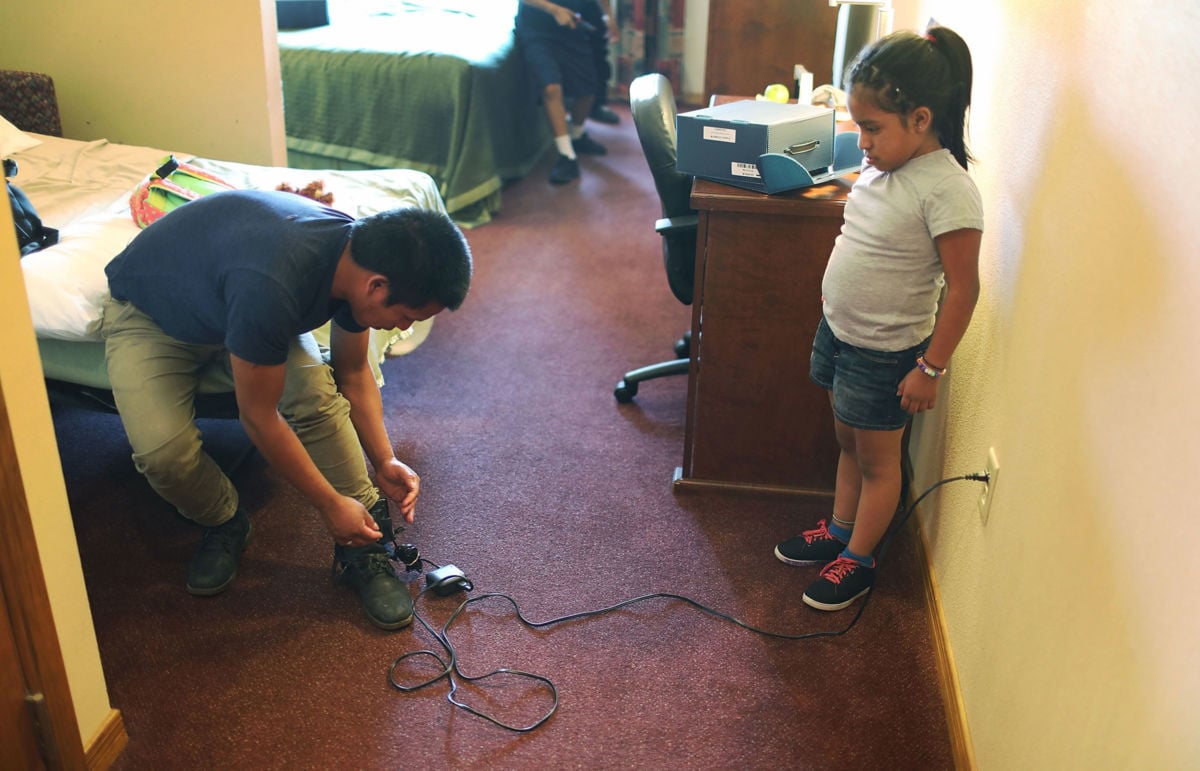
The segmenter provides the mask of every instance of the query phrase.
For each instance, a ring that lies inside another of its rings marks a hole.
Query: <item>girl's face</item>
[[[847,107],[860,132],[858,146],[864,153],[869,164],[882,171],[894,171],[913,158],[940,149],[941,145],[932,129],[932,114],[927,107],[917,107],[907,114],[907,120],[901,121],[901,114],[885,111],[879,107],[873,93],[859,85],[854,85],[847,97]]]

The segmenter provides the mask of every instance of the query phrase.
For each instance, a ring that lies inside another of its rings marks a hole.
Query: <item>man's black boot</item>
[[[355,589],[359,595],[365,612],[372,624],[384,630],[398,629],[411,624],[413,617],[413,601],[406,585],[397,576],[387,551],[380,542],[360,547],[349,547],[335,544],[334,565],[334,575],[337,580]]]
[[[399,629],[412,623],[413,601],[405,583],[400,580],[391,562],[399,548],[395,541],[395,527],[392,522],[387,499],[382,496],[368,510],[382,533],[378,542],[361,547],[352,547],[335,544],[333,571],[336,579],[352,587],[358,592],[367,616],[376,627],[389,630]],[[416,548],[406,544],[412,550],[414,564],[416,561]]]
[[[229,520],[217,526],[206,528],[199,546],[190,563],[187,576],[187,589],[192,595],[211,596],[223,592],[236,577],[240,556],[250,538],[252,527],[248,516],[240,507]]]

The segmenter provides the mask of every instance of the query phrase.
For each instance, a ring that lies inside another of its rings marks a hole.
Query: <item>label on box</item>
[[[737,129],[720,127],[704,126],[702,133],[703,140],[716,141],[730,143],[737,143]]]
[[[739,162],[732,162],[730,172],[732,176],[739,177],[745,177],[757,179],[761,177],[759,171],[755,164],[751,164]]]

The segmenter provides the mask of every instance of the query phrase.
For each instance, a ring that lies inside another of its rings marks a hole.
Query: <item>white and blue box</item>
[[[784,154],[796,161],[814,176],[827,172],[834,161],[835,111],[829,107],[750,100],[744,100],[678,114],[676,122],[677,140],[677,168],[679,172],[760,192],[767,191],[758,166],[760,156],[771,153]]]

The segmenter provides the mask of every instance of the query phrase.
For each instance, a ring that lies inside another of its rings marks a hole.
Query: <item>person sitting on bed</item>
[[[384,539],[391,527],[387,498],[394,500],[405,521],[412,522],[419,491],[419,476],[395,455],[384,424],[381,397],[368,360],[369,329],[402,329],[463,303],[472,276],[472,258],[464,235],[445,214],[418,208],[395,209],[359,219],[287,192],[238,190],[211,194],[178,208],[139,233],[106,267],[110,292],[101,324],[112,391],[133,451],[135,466],[163,498],[206,530],[187,572],[187,590],[197,596],[217,595],[233,582],[252,524],[231,481],[202,448],[192,403],[200,370],[210,361],[222,358],[231,371],[240,418],[251,440],[267,461],[316,507],[334,541],[334,573],[358,592],[367,615],[378,628],[396,629],[412,623],[412,598],[390,562]],[[309,332],[332,319],[328,365]],[[375,483],[369,478],[363,452],[375,471]]]
[[[562,185],[578,178],[580,173],[577,154],[606,155],[607,149],[586,134],[584,123],[591,113],[599,80],[595,59],[593,38],[597,28],[583,19],[582,12],[597,4],[597,0],[520,0],[515,21],[516,36],[534,84],[554,133],[558,156],[549,176],[551,184]],[[569,124],[566,104],[568,98],[571,102]]]

